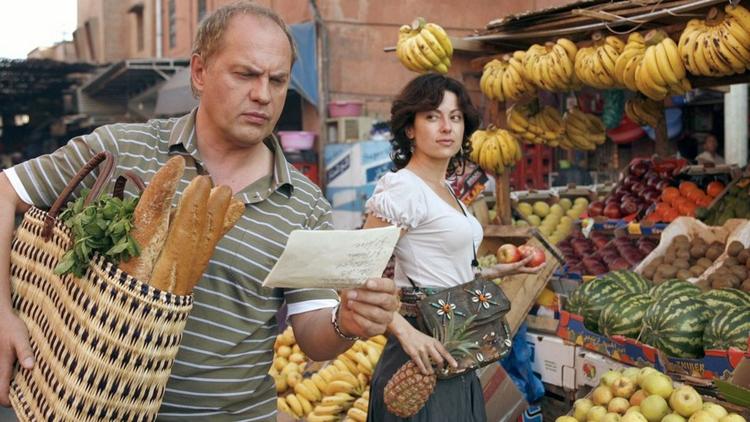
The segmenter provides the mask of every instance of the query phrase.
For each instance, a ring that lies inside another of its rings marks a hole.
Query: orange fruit
[[[697,207],[695,203],[688,201],[686,201],[681,204],[680,205],[678,210],[681,215],[687,216],[691,216],[691,217],[695,216],[695,211]]]
[[[723,191],[725,187],[721,182],[717,181],[712,181],[707,185],[706,192],[710,197],[715,197],[719,195]]]
[[[674,198],[680,196],[680,192],[677,188],[673,187],[666,187],[662,193],[661,197],[664,202],[671,203],[673,202]]]
[[[677,210],[673,209],[671,209],[662,214],[662,220],[665,222],[671,222],[679,216]]]
[[[697,185],[695,183],[688,181],[684,181],[679,184],[679,189],[680,193],[684,196],[686,196],[688,192],[692,190],[699,189]]]

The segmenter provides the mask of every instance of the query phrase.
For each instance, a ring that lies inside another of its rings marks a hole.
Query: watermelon
[[[623,287],[627,291],[633,293],[647,293],[650,287],[650,283],[647,279],[632,271],[623,270],[619,270],[608,273],[603,277],[610,279]]]
[[[699,296],[706,301],[710,312],[714,315],[726,309],[740,307],[750,306],[750,293],[744,292],[744,291],[732,288],[712,289]]]
[[[602,334],[606,336],[621,335],[636,339],[641,332],[643,315],[654,300],[650,295],[645,293],[639,294],[625,295],[618,301],[609,304],[602,310],[598,324]]]
[[[709,312],[705,301],[697,297],[692,297],[684,295],[673,295],[655,301],[647,310],[643,319],[643,329],[640,340],[661,350],[671,356],[681,358],[696,358],[703,355],[703,336],[705,327],[709,319]]]
[[[601,310],[609,304],[619,300],[620,296],[629,293],[619,284],[606,277],[602,277],[583,284],[579,289],[581,290],[580,295],[580,300],[582,304],[582,315],[584,319],[584,325],[590,330],[600,333],[598,324],[600,316]]]
[[[653,287],[649,290],[649,294],[656,300],[664,299],[676,296],[687,296],[694,297],[701,294],[700,288],[682,279],[669,279]]]
[[[738,348],[744,351],[748,351],[748,339],[750,336],[750,306],[738,307],[727,308],[717,313],[710,319],[705,328],[703,339],[705,349],[715,349],[726,350],[730,347]]]

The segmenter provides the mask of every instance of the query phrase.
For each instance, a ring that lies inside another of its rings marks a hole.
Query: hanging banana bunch
[[[741,6],[726,5],[725,10],[726,14],[720,13],[717,8],[712,8],[709,12],[706,20],[694,19],[689,21],[679,40],[678,48],[679,54],[687,69],[691,74],[716,77],[742,73],[750,67],[750,11]]]
[[[636,68],[635,79],[635,84],[639,91],[653,100],[660,101],[670,95],[676,94],[680,95],[689,91],[692,87],[686,77],[685,67],[678,51],[677,46],[665,32],[660,30],[652,30],[645,37],[645,49],[643,58]]]
[[[638,92],[638,88],[635,83],[637,66],[643,59],[646,47],[644,37],[639,33],[633,31],[629,36],[621,54],[618,57],[615,63],[615,77],[619,85],[623,86],[632,91]]]
[[[453,48],[447,33],[439,25],[432,23],[427,23],[424,18],[418,18],[410,25],[403,25],[399,30],[399,36],[396,48],[397,57],[406,68],[417,73],[422,73],[433,71],[444,74],[450,69]]]
[[[560,137],[565,133],[565,126],[562,115],[554,107],[546,106],[540,107],[530,104],[523,105],[519,104],[515,104],[506,111],[506,121],[509,129],[519,138],[528,143],[546,145],[553,147],[560,146]]]
[[[575,61],[575,74],[579,80],[585,84],[598,89],[612,89],[620,84],[615,72],[616,62],[626,45],[620,39],[614,36],[602,37],[601,33],[596,33],[593,38],[594,42],[591,46],[579,49]]]
[[[560,146],[566,149],[575,149],[589,151],[595,150],[596,146],[604,143],[606,139],[605,126],[599,117],[589,113],[585,113],[576,107],[572,107],[566,114],[564,118],[565,124],[565,136],[561,137]]]
[[[485,130],[477,130],[471,135],[472,149],[470,159],[479,165],[485,171],[499,175],[503,174],[506,168],[512,166],[522,158],[521,148],[514,135],[506,130],[497,128],[492,124]]]
[[[535,95],[536,90],[533,84],[526,78],[523,66],[523,60],[526,53],[523,51],[517,51],[510,55],[505,55],[500,59],[495,59],[485,64],[480,82],[480,88],[484,95],[491,100],[502,101],[516,101],[522,98]]]
[[[627,116],[636,123],[642,126],[647,125],[655,128],[660,118],[664,113],[664,107],[663,102],[651,100],[651,99],[641,97],[637,97],[627,101],[625,105],[625,111]]]
[[[539,88],[549,91],[558,92],[563,92],[576,89],[580,84],[575,75],[574,68],[575,60],[578,49],[575,43],[565,38],[560,38],[554,43],[548,42],[544,46],[535,44],[528,49],[524,58],[523,63],[526,76]]]

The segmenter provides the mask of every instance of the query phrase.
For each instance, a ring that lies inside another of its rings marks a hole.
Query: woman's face
[[[464,134],[464,116],[459,106],[457,96],[452,91],[446,91],[443,96],[443,100],[436,110],[418,112],[415,117],[413,126],[407,129],[406,134],[412,141],[414,146],[413,157],[426,158],[432,160],[449,160],[459,152]]]

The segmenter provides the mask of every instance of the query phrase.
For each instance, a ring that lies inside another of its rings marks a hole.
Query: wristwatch
[[[338,322],[338,312],[340,307],[340,303],[332,308],[331,318],[331,322],[336,333],[341,339],[354,342],[360,340],[360,337],[356,336],[348,336],[342,332]]]

